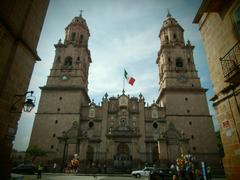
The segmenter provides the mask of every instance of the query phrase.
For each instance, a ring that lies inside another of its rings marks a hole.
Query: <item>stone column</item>
[[[158,140],[158,147],[159,159],[160,163],[159,161],[161,167],[166,167],[167,165],[168,159],[167,161],[168,157],[167,150],[167,145],[166,140],[165,138],[161,138],[161,136]]]

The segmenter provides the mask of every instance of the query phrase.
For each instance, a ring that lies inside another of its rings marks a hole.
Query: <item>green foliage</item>
[[[219,152],[221,157],[224,157],[224,151],[221,138],[220,131],[218,130],[219,131],[215,132],[217,144]]]
[[[46,154],[48,153],[39,147],[34,145],[35,146],[29,146],[26,152],[26,154],[30,156],[32,160],[33,163],[37,157],[40,157],[48,155]]]

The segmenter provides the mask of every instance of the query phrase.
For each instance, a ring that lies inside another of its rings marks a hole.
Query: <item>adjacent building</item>
[[[159,34],[161,46],[156,62],[159,69],[160,87],[159,97],[151,105],[147,105],[142,94],[137,97],[127,95],[124,90],[120,95],[109,97],[107,93],[103,96],[101,104],[97,105],[88,95],[88,71],[92,61],[88,44],[90,34],[86,21],[81,15],[73,18],[71,22],[65,29],[65,37],[63,43],[60,39],[55,45],[56,53],[52,68],[46,84],[42,89],[39,107],[35,118],[30,145],[36,145],[48,151],[48,156],[44,161],[51,163],[56,162],[62,165],[72,159],[74,154],[78,154],[80,161],[80,171],[89,172],[94,166],[107,167],[108,172],[129,170],[133,168],[140,168],[148,164],[160,163],[161,166],[167,166],[171,163],[175,163],[176,158],[182,153],[191,153],[199,159],[213,165],[217,164],[219,159],[213,126],[212,119],[209,113],[206,96],[206,89],[202,88],[200,82],[194,62],[193,55],[194,46],[188,40],[185,44],[183,29],[173,17],[168,13]]]
[[[221,139],[222,139],[225,155],[223,159],[224,168],[228,179],[239,179],[240,173],[240,98],[240,45],[239,41],[240,37],[240,0],[234,0],[226,1],[220,0],[216,1],[210,0],[203,0],[203,1],[195,17],[193,22],[199,24],[199,29],[201,33],[206,52],[207,60],[213,87],[215,95],[212,97],[213,105],[215,109],[220,126]]]
[[[14,140],[17,129],[17,125],[21,114],[23,96],[21,101],[19,103],[15,104],[14,111],[11,111],[12,105],[16,102],[17,98],[15,95],[24,95],[27,91],[33,68],[36,61],[40,59],[37,54],[36,49],[48,5],[48,0],[37,1],[33,0],[22,0],[18,1],[12,0],[3,0],[0,4],[0,74],[0,127],[0,150],[1,154],[0,163],[0,179],[9,179],[10,167],[10,156],[12,148],[12,141]]]

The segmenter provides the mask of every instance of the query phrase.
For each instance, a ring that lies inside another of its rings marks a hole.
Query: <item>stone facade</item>
[[[12,141],[14,140],[17,129],[17,125],[21,114],[22,102],[15,104],[16,108],[16,111],[10,112],[11,107],[17,98],[15,95],[22,95],[26,93],[34,65],[36,60],[40,60],[37,54],[36,49],[48,5],[48,0],[39,1],[27,0],[23,1],[7,0],[3,0],[0,4],[0,74],[0,115],[0,150],[2,156],[0,162],[0,179],[8,179],[10,168],[10,155],[12,147]]]
[[[107,93],[103,96],[101,104],[97,105],[88,98],[88,71],[91,60],[90,52],[87,45],[89,33],[85,19],[81,16],[75,17],[67,27],[64,43],[60,40],[56,46],[56,56],[46,86],[42,87],[42,92],[38,111],[36,115],[31,138],[30,145],[37,145],[47,150],[49,154],[46,160],[55,161],[62,165],[71,159],[75,153],[79,155],[81,171],[90,172],[90,167],[106,165],[108,171],[125,171],[135,168],[140,168],[148,164],[159,163],[168,167],[170,163],[175,163],[176,158],[182,153],[192,153],[199,159],[215,165],[219,162],[212,121],[208,108],[205,94],[206,90],[202,88],[195,67],[193,57],[193,47],[189,41],[186,45],[183,38],[183,29],[169,13],[160,32],[161,48],[158,55],[157,62],[160,74],[160,94],[158,99],[149,106],[146,103],[142,94],[137,97],[132,97],[124,92],[116,97],[108,97]]]
[[[212,81],[214,93],[216,94],[212,97],[213,105],[215,109],[220,126],[221,139],[222,139],[225,155],[223,159],[224,168],[228,179],[239,179],[240,173],[240,135],[240,107],[239,109],[240,101],[240,73],[239,69],[240,61],[239,52],[240,54],[239,34],[240,30],[239,25],[240,4],[238,0],[234,0],[226,2],[224,1],[220,1],[216,3],[210,0],[204,0],[195,17],[194,22],[199,24],[199,29],[201,33],[206,52],[208,65]]]

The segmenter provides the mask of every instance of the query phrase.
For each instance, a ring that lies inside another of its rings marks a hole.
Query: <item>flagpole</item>
[[[123,69],[123,91],[125,88],[125,69]]]

